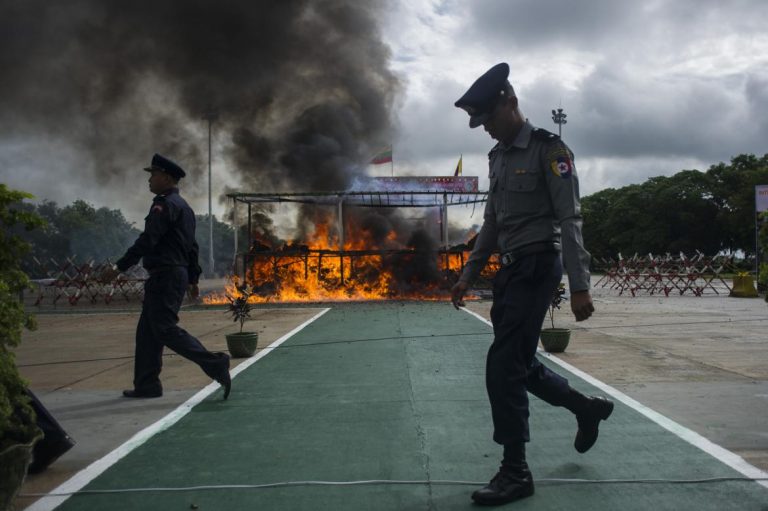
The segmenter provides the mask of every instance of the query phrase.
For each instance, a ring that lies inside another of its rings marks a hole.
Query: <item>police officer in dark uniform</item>
[[[578,322],[588,319],[594,310],[590,294],[589,253],[583,248],[578,181],[571,151],[558,136],[531,125],[521,112],[516,95],[508,80],[509,66],[502,62],[481,76],[455,104],[470,115],[469,127],[482,126],[497,143],[489,154],[489,191],[482,227],[471,255],[459,280],[452,289],[452,302],[456,308],[464,305],[463,297],[496,248],[500,250],[502,266],[494,278],[491,317],[495,337],[487,355],[486,380],[494,427],[493,440],[504,447],[500,470],[487,486],[472,493],[473,501],[485,505],[499,505],[532,495],[534,484],[525,456],[525,443],[529,441],[528,419],[529,413],[528,392],[553,405],[564,407],[576,415],[578,429],[574,445],[581,454],[590,449],[597,439],[599,421],[609,418],[614,404],[604,397],[588,397],[570,387],[567,380],[544,366],[535,356],[542,324],[553,295],[562,278],[564,265],[568,275],[572,310]]]
[[[194,298],[199,296],[198,279],[202,271],[198,263],[198,247],[195,237],[195,213],[180,195],[176,184],[186,175],[180,165],[156,153],[148,167],[143,170],[150,172],[149,190],[156,195],[145,221],[145,230],[117,263],[109,277],[126,270],[143,259],[143,265],[150,275],[145,285],[143,306],[136,333],[134,388],[123,392],[126,398],[153,398],[162,396],[162,387],[159,377],[161,371],[164,346],[198,364],[206,374],[224,387],[224,399],[228,398],[231,388],[231,378],[229,373],[230,359],[226,353],[211,353],[194,337],[177,325],[180,307],[187,292]]]

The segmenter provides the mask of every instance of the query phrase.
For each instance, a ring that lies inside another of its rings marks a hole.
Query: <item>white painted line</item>
[[[191,411],[193,407],[201,402],[220,387],[219,383],[213,382],[195,394],[173,411],[153,424],[140,431],[120,446],[103,457],[89,465],[52,491],[53,494],[64,494],[77,492],[121,459],[155,435],[170,427]],[[276,340],[253,357],[234,368],[230,374],[234,377],[270,352],[330,310],[330,308],[325,308],[315,315],[283,336]],[[25,511],[49,511],[54,509],[65,501],[70,495],[43,497],[28,507]]]
[[[747,477],[755,479],[768,478],[768,473],[752,465],[736,454],[716,444],[699,434],[644,405],[620,391],[553,355],[538,348],[539,354],[555,363],[619,401],[633,409],[674,434],[722,462]],[[492,326],[491,322],[473,311],[464,308],[464,310],[486,324]],[[768,481],[755,481],[761,485],[768,488]]]

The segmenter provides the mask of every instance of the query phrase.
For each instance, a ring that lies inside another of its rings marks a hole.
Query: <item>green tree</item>
[[[39,216],[20,206],[23,200],[32,198],[31,194],[9,189],[4,184],[0,184],[0,222],[3,228],[0,232],[0,451],[15,443],[29,443],[37,433],[34,413],[29,404],[29,400],[25,392],[27,383],[21,378],[15,363],[15,356],[11,349],[20,345],[23,328],[35,328],[34,317],[25,311],[20,296],[29,285],[29,279],[21,269],[21,261],[30,248],[28,243],[13,232],[18,227],[29,230],[42,226],[43,221]]]
[[[56,226],[60,211],[55,202],[44,201],[36,206],[28,203],[19,204],[19,208],[37,215],[44,219],[45,223],[42,227],[27,231],[21,226],[16,226],[13,230],[15,234],[20,236],[31,245],[30,255],[42,262],[47,262],[51,259],[61,260],[70,254],[69,247],[69,242]],[[28,256],[22,262],[22,269],[29,275],[33,277],[40,277],[44,275],[38,275],[39,269]]]
[[[723,237],[717,221],[719,209],[713,200],[709,181],[704,173],[694,170],[684,170],[670,177],[653,178],[648,181],[653,197],[652,202],[652,212],[657,232],[663,232],[664,238],[654,251],[658,252],[667,251],[675,254],[680,252],[691,254],[698,250],[708,254],[718,253],[723,247]]]
[[[626,256],[651,252],[655,254],[701,251],[708,254],[714,254],[724,250],[732,251],[741,250],[747,254],[754,254],[754,185],[768,183],[768,155],[758,158],[753,155],[740,155],[732,159],[730,164],[721,163],[713,166],[705,173],[695,170],[683,170],[669,177],[654,177],[641,184],[630,185],[617,189],[606,189],[584,198],[582,202],[585,244],[597,259],[615,257],[620,252]]]
[[[758,263],[758,274],[757,279],[759,291],[768,291],[768,212],[762,212],[758,218],[758,223],[759,227],[758,234],[758,241],[761,259]],[[768,292],[766,295],[766,301],[768,301]]]
[[[32,246],[31,255],[46,264],[51,258],[61,263],[67,257],[75,256],[80,262],[93,260],[99,262],[109,259],[114,260],[121,256],[141,232],[127,221],[119,210],[102,207],[97,209],[83,200],[76,200],[70,205],[60,209],[55,202],[45,201],[35,206],[27,203],[21,206],[26,211],[35,213],[47,221],[43,228],[28,232],[16,227],[14,231]],[[33,273],[40,270],[28,258],[23,263],[23,269],[36,277],[42,276]]]
[[[96,209],[91,205],[81,200],[76,200],[72,205],[62,208],[60,212],[60,217],[57,224],[61,233],[69,242],[69,248],[70,254],[77,254],[78,259],[102,261],[108,259],[115,260],[124,254],[126,249],[133,243],[140,233],[127,221],[119,210],[111,210],[105,207]]]
[[[729,166],[722,162],[709,168],[707,174],[712,181],[713,200],[719,205],[718,221],[721,225],[724,236],[724,246],[732,250],[741,250],[748,254],[754,254],[755,244],[754,234],[755,222],[755,185],[768,184],[768,153],[760,158],[750,154],[744,154],[732,158]]]

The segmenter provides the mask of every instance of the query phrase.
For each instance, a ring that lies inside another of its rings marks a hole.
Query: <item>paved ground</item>
[[[764,424],[768,423],[768,370],[765,365],[768,353],[765,338],[766,306],[762,300],[715,297],[617,297],[599,289],[595,291],[598,314],[589,322],[577,325],[572,345],[561,358],[721,445],[741,455],[754,464],[768,470],[768,436]],[[28,478],[24,493],[47,491],[179,405],[209,381],[194,366],[174,356],[168,357],[163,375],[167,394],[159,400],[132,402],[118,398],[119,390],[130,385],[132,338],[137,316],[135,311],[108,315],[40,314],[41,330],[27,335],[18,360],[36,392],[79,444],[44,474]],[[317,313],[317,309],[295,308],[259,309],[252,325],[261,332],[261,347]],[[220,311],[189,311],[182,314],[182,323],[212,349],[223,349],[223,334],[236,328]],[[417,314],[422,330],[440,332],[447,320],[441,319],[444,311],[453,312],[448,304],[427,305],[428,314]],[[335,320],[343,335],[373,337],[377,326],[369,321],[350,329],[350,318],[342,315]],[[458,365],[442,369],[450,384],[451,374],[460,379],[462,364],[469,359],[475,367],[485,347],[477,344],[476,351],[463,353]],[[275,396],[281,392],[282,375],[291,368],[286,367],[274,374]],[[378,363],[365,366],[368,373],[351,375],[357,378],[377,376]],[[319,362],[315,360],[299,383],[316,385],[309,370]],[[473,303],[470,308],[484,314],[488,308],[488,302]],[[256,365],[265,364],[281,360],[275,352]],[[487,409],[482,392],[474,396],[480,409]],[[560,312],[557,319],[561,326],[568,325],[567,314]],[[338,362],[324,358],[324,364],[333,369]],[[244,383],[251,370],[238,377]],[[33,499],[21,499],[21,507]],[[478,471],[476,478],[488,477]],[[464,412],[456,411],[457,421]],[[476,392],[479,382],[472,380]],[[384,355],[373,360],[387,360]],[[385,451],[395,445],[385,444]]]

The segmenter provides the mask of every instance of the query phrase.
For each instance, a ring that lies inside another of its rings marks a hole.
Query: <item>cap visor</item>
[[[470,128],[475,128],[481,125],[487,121],[491,114],[479,114],[474,116],[470,116],[469,124]]]

